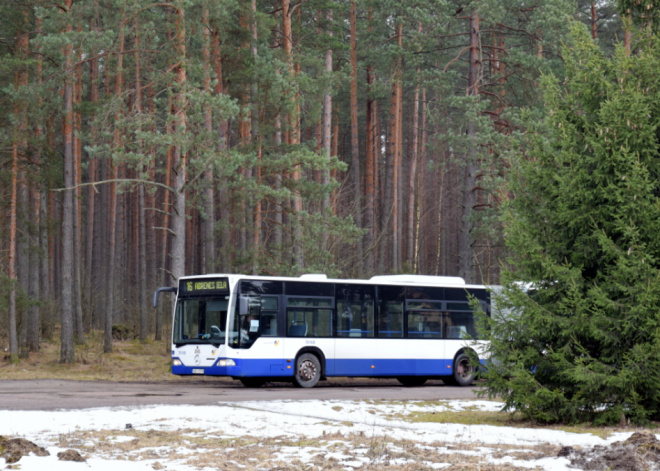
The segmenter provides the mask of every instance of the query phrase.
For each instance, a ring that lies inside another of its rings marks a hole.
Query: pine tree
[[[563,50],[567,73],[560,80],[548,74],[542,81],[546,108],[544,125],[528,122],[529,130],[520,143],[529,150],[513,158],[509,192],[514,196],[505,209],[506,241],[513,255],[503,291],[495,296],[500,311],[485,321],[493,362],[486,373],[488,395],[503,397],[507,410],[516,410],[541,422],[575,422],[589,420],[599,423],[646,422],[660,418],[659,376],[660,360],[660,239],[660,161],[657,157],[660,105],[656,99],[659,89],[660,41],[648,35],[635,56],[630,58],[621,44],[611,59],[606,58],[583,25],[572,25],[572,43]]]

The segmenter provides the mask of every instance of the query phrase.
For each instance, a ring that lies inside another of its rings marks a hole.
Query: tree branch
[[[146,180],[138,179],[112,179],[96,182],[84,183],[76,185],[71,187],[65,188],[51,189],[50,191],[58,192],[76,189],[80,187],[89,186],[95,187],[96,185],[117,182],[121,183],[124,182],[140,183],[152,185],[160,187],[168,190],[175,194],[175,190],[171,187],[167,185],[156,182]]]

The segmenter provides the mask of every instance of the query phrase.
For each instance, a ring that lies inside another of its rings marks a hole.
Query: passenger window
[[[287,335],[290,337],[332,337],[332,309],[319,309],[303,307],[289,307],[287,310]]]
[[[261,296],[261,336],[277,336],[278,301],[278,297],[269,297]]]
[[[443,326],[443,312],[425,311],[416,311],[414,312],[408,312],[408,338],[415,338],[419,339],[426,338],[443,339],[443,334],[442,330]]]
[[[403,302],[387,302],[382,304],[379,319],[379,337],[394,338],[403,338]]]
[[[447,334],[446,339],[461,339],[470,338],[474,339],[478,338],[478,334],[475,321],[475,315],[471,312],[450,312],[445,314],[445,320],[446,322],[445,327]]]
[[[336,286],[337,320],[337,337],[362,338],[369,338],[374,337],[374,314],[375,306],[374,287],[370,286],[365,286],[345,284]]]
[[[405,288],[396,286],[378,286],[377,288],[379,309],[378,320],[379,337],[384,338],[404,338],[404,318]]]

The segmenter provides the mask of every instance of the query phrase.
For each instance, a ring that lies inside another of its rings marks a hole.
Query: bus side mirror
[[[240,297],[238,298],[239,306],[239,314],[240,316],[244,316],[249,314],[249,298],[247,297]]]
[[[178,288],[176,287],[162,287],[157,289],[154,293],[153,300],[153,307],[157,309],[158,298],[160,293],[163,292],[172,292],[176,295],[178,292]]]

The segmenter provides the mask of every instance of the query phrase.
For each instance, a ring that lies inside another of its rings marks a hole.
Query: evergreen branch
[[[448,63],[443,69],[443,72],[446,72],[449,66],[455,62],[460,59],[461,55],[467,50],[471,48],[471,46],[467,46],[462,49],[455,58]]]

